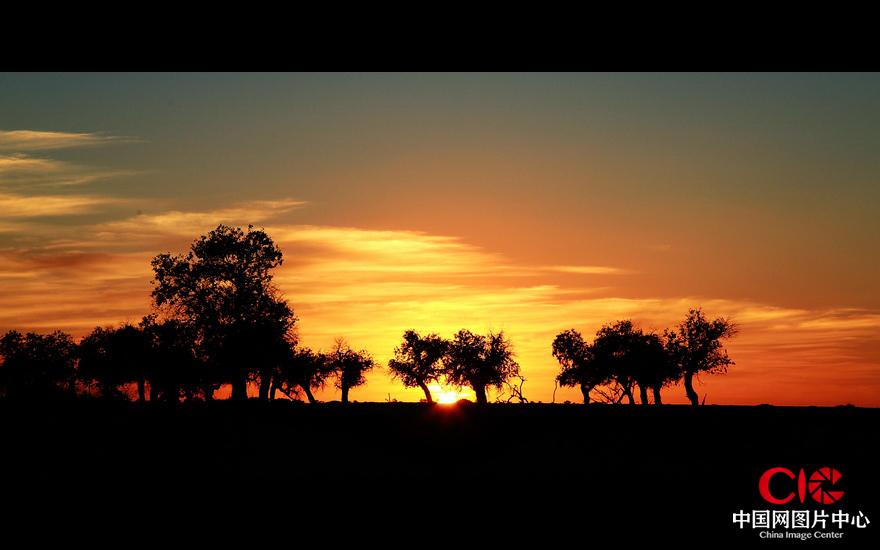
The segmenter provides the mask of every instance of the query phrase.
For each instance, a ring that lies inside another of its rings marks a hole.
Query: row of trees
[[[126,324],[119,327],[97,327],[77,344],[69,334],[58,331],[45,335],[30,332],[25,334],[12,330],[0,337],[0,395],[19,400],[73,397],[80,395],[99,396],[108,399],[129,399],[125,388],[136,388],[139,401],[176,402],[183,400],[209,400],[220,387],[238,381],[241,371],[230,371],[228,361],[212,362],[200,354],[201,344],[195,337],[192,326],[176,320],[157,322],[155,316],[148,316],[138,325]],[[313,390],[331,383],[342,392],[342,400],[347,402],[349,389],[366,383],[365,375],[375,366],[368,352],[352,350],[344,340],[338,339],[330,351],[318,353],[294,345],[276,350],[278,354],[271,358],[264,350],[255,352],[256,359],[245,370],[246,382],[259,384],[261,398],[269,399],[279,392],[293,398],[307,397],[309,401],[315,402]]]
[[[173,402],[196,399],[210,400],[216,389],[237,379],[240,373],[229,373],[226,362],[211,363],[199,354],[199,341],[192,326],[174,319],[157,322],[156,316],[148,316],[138,325],[126,324],[119,327],[98,327],[76,344],[69,334],[57,331],[46,335],[9,331],[0,338],[0,391],[7,396],[30,398],[84,393],[111,398],[126,398],[121,387],[137,387],[138,400]],[[604,326],[589,345],[575,329],[558,334],[551,348],[562,369],[557,378],[560,385],[580,388],[587,403],[592,393],[600,401],[618,403],[625,399],[633,404],[636,387],[643,405],[652,391],[654,404],[662,404],[660,389],[683,381],[690,402],[699,403],[692,379],[700,373],[723,373],[732,363],[720,342],[734,335],[736,327],[725,319],[707,320],[700,310],[691,310],[683,324],[661,335],[641,332],[630,320]],[[503,333],[480,335],[462,329],[450,341],[433,334],[421,336],[414,330],[407,330],[388,365],[391,376],[406,387],[422,389],[426,402],[433,402],[430,384],[472,388],[479,403],[487,402],[487,389],[508,387],[510,397],[523,401],[522,379],[509,340]],[[366,383],[366,376],[377,365],[368,352],[353,350],[344,340],[338,339],[329,351],[315,352],[290,341],[273,356],[264,350],[255,352],[245,375],[248,382],[259,384],[261,399],[273,399],[278,391],[290,398],[317,402],[314,392],[331,384],[341,392],[341,400],[347,403],[350,390]],[[520,386],[510,382],[518,377]]]
[[[597,392],[600,401],[619,403],[625,398],[634,404],[634,389],[639,389],[641,403],[648,404],[648,390],[652,391],[655,404],[662,404],[660,392],[663,387],[683,382],[688,400],[693,404],[699,404],[699,398],[693,386],[693,378],[701,373],[719,374],[726,372],[729,365],[733,364],[721,342],[736,335],[737,326],[726,318],[707,319],[700,309],[691,309],[684,321],[672,330],[666,329],[662,335],[644,332],[628,319],[604,326],[598,331],[592,343],[587,343],[576,330],[567,330],[557,335],[552,346],[552,353],[562,367],[556,381],[563,386],[581,388],[585,403],[589,403],[591,392]]]
[[[248,384],[258,384],[260,399],[272,399],[278,393],[315,402],[314,392],[332,382],[346,403],[350,390],[365,383],[367,374],[377,366],[367,351],[356,351],[340,338],[329,351],[317,352],[298,346],[294,312],[273,282],[272,270],[282,264],[282,252],[266,233],[249,227],[247,231],[222,225],[194,242],[186,255],[159,254],[151,261],[154,273],[152,297],[156,311],[138,323],[114,328],[97,327],[78,343],[62,331],[46,335],[10,331],[0,338],[0,393],[10,396],[76,395],[79,391],[111,398],[121,396],[120,387],[136,385],[139,399],[174,402],[184,399],[209,399],[220,386],[230,384],[232,400],[246,399]],[[632,396],[635,386],[640,390],[643,404],[650,388],[658,404],[660,389],[683,378],[691,402],[697,402],[690,380],[698,372],[724,369],[730,363],[718,341],[735,333],[733,325],[724,320],[706,321],[697,309],[677,331],[666,331],[663,336],[643,333],[626,320],[603,328],[590,345],[573,329],[559,334],[553,344],[553,354],[563,367],[557,381],[564,386],[580,386],[588,403],[591,390],[604,387],[613,402]],[[501,332],[481,335],[462,329],[450,341],[433,334],[423,337],[413,330],[407,331],[388,366],[393,377],[408,387],[421,387],[427,402],[433,401],[428,386],[433,383],[472,388],[479,403],[487,402],[488,389],[506,387],[523,402],[521,375],[508,338]]]
[[[423,337],[413,330],[409,330],[404,333],[402,344],[395,349],[395,358],[389,361],[389,369],[394,379],[399,380],[407,387],[418,387],[423,391],[427,402],[434,402],[428,386],[433,383],[461,388],[467,386],[472,388],[478,403],[487,403],[487,390],[491,388],[502,388],[505,384],[512,388],[511,396],[516,395],[516,386],[510,386],[510,380],[520,376],[519,365],[514,359],[510,341],[502,332],[479,335],[463,328],[450,340],[446,340],[433,333]],[[520,401],[525,400],[519,392]]]
[[[244,375],[246,383],[257,383],[260,399],[274,399],[278,392],[290,398],[317,402],[314,392],[332,385],[341,392],[341,402],[348,402],[350,390],[366,383],[366,377],[377,365],[366,350],[353,350],[344,339],[337,339],[330,350],[316,352],[289,340],[271,350],[257,350],[241,366],[226,360],[210,362],[208,350],[200,351],[207,342],[200,342],[192,325],[174,319],[158,322],[153,314],[137,325],[125,324],[119,327],[97,327],[77,344],[69,334],[57,331],[47,335],[9,331],[0,340],[0,395],[29,399],[84,394],[113,399],[128,399],[123,387],[137,388],[138,400],[170,402],[195,399],[208,400],[224,384],[233,384]],[[501,333],[482,336],[463,329],[450,341],[433,334],[423,338],[409,329],[388,366],[394,379],[402,381],[405,387],[421,387],[428,403],[433,401],[428,385],[434,383],[473,388],[478,402],[487,403],[487,389],[501,387],[519,374],[519,366],[513,359],[510,341]]]

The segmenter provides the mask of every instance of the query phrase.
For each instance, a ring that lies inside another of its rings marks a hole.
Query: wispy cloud
[[[135,174],[131,171],[113,171],[81,166],[71,163],[49,158],[39,158],[20,153],[9,155],[0,155],[0,186],[8,188],[15,187],[19,188],[27,187],[33,190],[42,187],[62,187],[86,184],[110,178]]]
[[[28,187],[32,192],[42,187],[57,187],[88,184],[101,179],[131,174],[134,172],[122,172],[78,165],[78,164],[53,158],[40,157],[30,154],[36,151],[42,152],[68,148],[105,146],[109,144],[140,141],[133,138],[127,138],[91,133],[68,133],[24,130],[12,131],[0,130],[0,187],[11,188]]]
[[[0,151],[40,151],[76,147],[89,147],[100,146],[115,143],[141,141],[134,138],[113,136],[96,133],[71,133],[47,131],[19,130],[0,130]]]
[[[299,225],[274,228],[275,239],[293,249],[303,249],[309,253],[305,255],[294,255],[292,264],[311,264],[310,269],[320,269],[327,276],[344,273],[348,276],[362,277],[379,274],[385,280],[415,275],[504,275],[514,271],[500,255],[492,254],[452,237],[432,235],[411,231],[384,231],[342,227]]]
[[[548,266],[546,270],[568,273],[591,275],[600,275],[623,274],[630,273],[630,271],[619,268],[599,266]]]
[[[34,172],[38,171],[43,172],[55,172],[60,171],[66,166],[62,162],[49,159],[31,157],[24,154],[19,153],[14,155],[0,156],[0,176],[4,176],[8,177],[10,174]]]
[[[126,248],[148,249],[157,246],[167,246],[175,243],[179,246],[186,246],[197,237],[211,231],[221,224],[237,227],[246,227],[250,225],[261,226],[277,217],[305,206],[308,202],[292,199],[280,199],[278,200],[250,201],[220,209],[201,211],[187,211],[173,210],[154,213],[144,213],[129,218],[97,224],[92,228],[92,237],[96,245],[116,247],[123,242]]]
[[[0,194],[0,209],[5,217],[12,218],[52,216],[79,214],[93,211],[95,207],[118,202],[117,199],[102,197],[80,196],[27,196],[12,194]]]

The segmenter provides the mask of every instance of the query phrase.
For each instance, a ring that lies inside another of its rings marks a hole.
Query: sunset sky
[[[736,321],[741,333],[726,345],[734,364],[726,376],[703,376],[695,390],[711,404],[880,405],[880,74],[454,74],[186,74],[0,74],[0,331],[69,331],[77,340],[96,326],[138,321],[150,312],[151,260],[158,252],[185,253],[193,240],[222,224],[265,229],[285,254],[275,280],[295,310],[302,344],[327,350],[339,336],[385,365],[407,329],[449,337],[463,327],[478,333],[502,330],[511,337],[525,379],[523,394],[532,401],[582,401],[577,389],[553,389],[559,366],[549,352],[556,333],[574,328],[590,340],[602,325],[629,318],[646,330],[673,328],[692,307]],[[392,382],[385,367],[350,395],[360,401],[418,401],[422,393]],[[686,403],[683,387],[665,389],[664,402]],[[331,389],[322,398],[339,399]]]

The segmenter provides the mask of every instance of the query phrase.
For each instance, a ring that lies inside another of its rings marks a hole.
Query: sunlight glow
[[[456,402],[461,399],[466,399],[470,398],[468,393],[460,393],[453,388],[445,387],[438,385],[429,385],[428,388],[430,391],[434,400],[438,403],[443,404],[451,404]]]

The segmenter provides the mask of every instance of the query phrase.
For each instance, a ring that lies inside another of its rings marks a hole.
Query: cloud
[[[368,277],[379,275],[385,280],[418,275],[455,275],[498,276],[512,274],[517,270],[504,262],[503,256],[489,253],[453,237],[440,236],[411,231],[368,230],[355,228],[306,225],[274,227],[272,234],[277,242],[294,250],[302,248],[309,255],[293,255],[292,264],[311,264],[310,269],[320,270],[328,277],[345,272],[347,277]]]
[[[552,271],[556,271],[568,273],[585,274],[596,274],[600,275],[619,274],[629,273],[629,271],[623,269],[610,267],[596,266],[550,266],[545,269]]]
[[[7,176],[8,174],[34,172],[56,172],[62,170],[65,165],[59,161],[54,161],[50,159],[35,158],[22,154],[16,154],[8,156],[0,156],[0,175]]]
[[[0,186],[54,187],[86,184],[100,179],[133,174],[134,172],[111,171],[80,166],[76,164],[51,158],[34,157],[30,152],[82,147],[94,147],[117,143],[140,141],[134,138],[110,136],[92,133],[70,133],[23,130],[13,131],[0,130]]]
[[[266,222],[304,206],[308,202],[291,199],[250,201],[224,208],[201,212],[172,210],[159,212],[154,214],[141,214],[129,218],[97,224],[92,228],[95,242],[114,245],[124,243],[129,247],[148,247],[163,243],[175,242],[188,245],[192,241],[214,229],[220,224],[245,228],[249,225],[261,226]],[[274,233],[269,234],[277,240]]]
[[[32,189],[39,187],[58,187],[78,185],[82,185],[104,179],[115,177],[132,175],[136,173],[132,171],[113,171],[82,167],[74,164],[53,159],[32,157],[21,153],[10,155],[0,155],[0,186],[8,187],[22,187],[26,186]]]
[[[0,209],[4,217],[17,218],[68,215],[92,212],[98,206],[114,203],[119,201],[113,198],[84,196],[28,196],[0,193]]]
[[[14,131],[0,130],[0,151],[38,151],[76,147],[88,147],[99,146],[114,143],[140,141],[134,138],[111,136],[94,133],[72,133],[45,131],[19,130]]]
[[[0,250],[0,316],[0,332],[12,329],[50,332],[57,329],[66,331],[78,338],[99,325],[115,324],[127,320],[138,320],[149,312],[150,268],[148,255],[141,254],[103,253],[48,249],[42,251]]]

